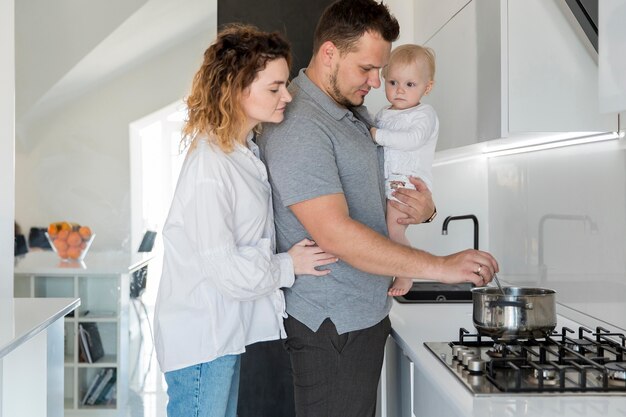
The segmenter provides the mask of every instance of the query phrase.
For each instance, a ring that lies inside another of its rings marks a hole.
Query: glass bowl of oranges
[[[83,261],[95,237],[95,235],[88,226],[78,224],[64,221],[51,223],[49,224],[46,234],[52,248],[63,261]]]

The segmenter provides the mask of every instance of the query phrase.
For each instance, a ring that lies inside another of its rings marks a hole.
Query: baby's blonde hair
[[[388,65],[385,66],[382,71],[382,76],[386,79],[388,68],[392,65],[406,65],[415,62],[425,61],[428,67],[430,74],[430,80],[434,80],[436,64],[435,66],[435,51],[431,48],[414,44],[405,44],[395,48],[391,53]]]

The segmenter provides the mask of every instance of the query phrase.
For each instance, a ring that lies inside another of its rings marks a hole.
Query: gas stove
[[[429,342],[423,343],[466,387],[474,396],[488,396],[501,394],[514,395],[617,395],[626,396],[626,336],[622,333],[616,333],[602,327],[597,327],[593,330],[580,326],[577,331],[562,326],[561,332],[555,331],[544,339],[519,340],[502,343],[474,334],[463,328],[459,329],[459,340],[454,342]]]

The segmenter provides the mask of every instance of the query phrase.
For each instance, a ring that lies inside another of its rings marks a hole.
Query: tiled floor
[[[131,320],[131,336],[130,375],[130,387],[127,417],[166,417],[166,409],[167,399],[165,382],[158,366],[152,343],[151,330],[146,319],[146,312],[151,324],[153,316],[153,307],[148,300],[144,309],[138,301],[134,301],[130,312]],[[137,323],[137,311],[141,320],[142,335],[139,334]],[[143,335],[143,341],[140,340]]]

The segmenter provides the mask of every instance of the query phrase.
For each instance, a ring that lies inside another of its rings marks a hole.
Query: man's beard
[[[338,76],[339,65],[337,65],[332,73],[329,77],[330,89],[330,93],[333,99],[339,104],[347,108],[352,107],[363,105],[364,97],[357,103],[352,102],[349,98],[345,97],[341,92],[339,88],[337,74]]]

